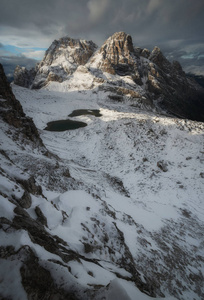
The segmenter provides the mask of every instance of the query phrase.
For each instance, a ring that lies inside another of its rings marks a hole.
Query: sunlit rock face
[[[98,64],[97,67],[103,71],[109,73],[113,75],[126,76],[131,76],[134,82],[138,84],[138,85],[142,85],[140,67],[140,63],[139,58],[133,46],[132,38],[130,35],[123,32],[117,32],[107,39],[100,49],[99,53],[101,54],[101,59]],[[93,56],[93,62],[96,60]]]
[[[123,32],[119,32],[117,33],[116,33],[107,40],[103,45],[100,50],[102,54],[103,58],[103,60],[100,67],[104,72],[107,72],[113,74],[118,74],[116,73],[123,75],[131,74],[133,71],[134,66],[135,62],[134,55],[134,50],[131,36]]]

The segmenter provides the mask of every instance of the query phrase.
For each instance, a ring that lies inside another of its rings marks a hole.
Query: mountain
[[[24,87],[39,88],[49,85],[52,81],[63,83],[63,87],[67,89],[78,88],[96,89],[106,91],[109,98],[116,101],[121,101],[128,102],[132,105],[150,110],[156,110],[161,113],[166,113],[183,118],[200,121],[204,121],[204,89],[194,80],[185,74],[180,64],[175,61],[171,63],[164,57],[160,49],[156,46],[151,53],[148,49],[142,49],[138,47],[134,47],[131,36],[123,32],[117,32],[105,41],[99,50],[92,41],[77,40],[66,37],[53,42],[46,52],[45,56],[41,63],[36,66],[36,68],[29,71],[24,68],[17,67],[14,74],[14,83]]]
[[[0,179],[0,299],[46,299],[143,300],[158,299],[201,300],[204,296],[204,241],[203,236],[204,220],[203,216],[204,208],[203,203],[204,123],[170,116],[158,107],[159,99],[152,99],[147,86],[147,77],[155,73],[148,69],[153,66],[158,73],[163,69],[178,68],[185,78],[179,65],[169,64],[157,47],[151,53],[146,49],[135,48],[129,35],[117,33],[105,42],[100,49],[96,50],[84,64],[75,65],[76,69],[63,74],[61,82],[45,80],[42,88],[32,89],[13,84],[9,85],[0,66],[0,100],[1,108],[0,119],[1,125],[0,156],[1,162]],[[48,124],[61,120],[86,123],[85,127],[62,131],[48,131]],[[191,86],[198,87],[191,80]],[[145,73],[145,66],[150,73]]]
[[[47,84],[48,82],[53,81],[57,81],[61,82],[65,80],[76,70],[79,65],[84,65],[96,49],[98,47],[91,41],[87,41],[65,37],[58,40],[55,40],[47,50],[43,59],[36,67],[36,68],[29,71],[26,68],[17,66],[14,73],[14,83],[25,87],[40,88]]]

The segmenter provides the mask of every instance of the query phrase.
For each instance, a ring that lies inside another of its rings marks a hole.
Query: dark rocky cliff
[[[23,111],[22,107],[20,103],[15,97],[5,75],[2,65],[0,63],[0,105],[1,109],[0,114],[1,118],[8,123],[8,124],[14,126],[17,130],[18,128],[18,133],[23,135],[35,144],[41,146],[43,146],[43,144],[36,127],[31,118],[27,117]]]

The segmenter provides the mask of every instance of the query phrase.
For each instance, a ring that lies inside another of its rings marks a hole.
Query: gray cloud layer
[[[204,21],[204,0],[198,0],[115,0],[34,0],[1,0],[0,5],[1,16],[0,21],[0,42],[5,44],[5,41],[21,46],[29,45],[41,47],[48,47],[51,42],[55,39],[65,35],[78,38],[91,39],[100,45],[104,40],[117,31],[124,31],[132,35],[134,44],[138,46],[148,46],[152,48],[156,44],[163,49],[191,51],[190,48],[193,44],[196,52],[204,52],[204,37],[203,33]]]

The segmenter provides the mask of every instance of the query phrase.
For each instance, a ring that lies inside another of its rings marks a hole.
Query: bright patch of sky
[[[187,60],[192,59],[199,59],[197,60],[204,58],[204,54],[194,53],[188,53],[181,56],[182,59],[189,59]]]
[[[200,59],[204,58],[204,54],[202,54],[198,56],[198,59]]]
[[[195,58],[195,54],[193,53],[189,53],[191,54],[182,55],[181,58],[186,59],[194,59]]]
[[[40,60],[43,58],[46,48],[34,47],[30,48],[24,47],[18,47],[11,45],[3,45],[1,48],[0,52],[4,54],[6,56],[14,56],[12,55],[18,56],[22,56],[22,55],[28,58],[37,59],[35,60]]]

